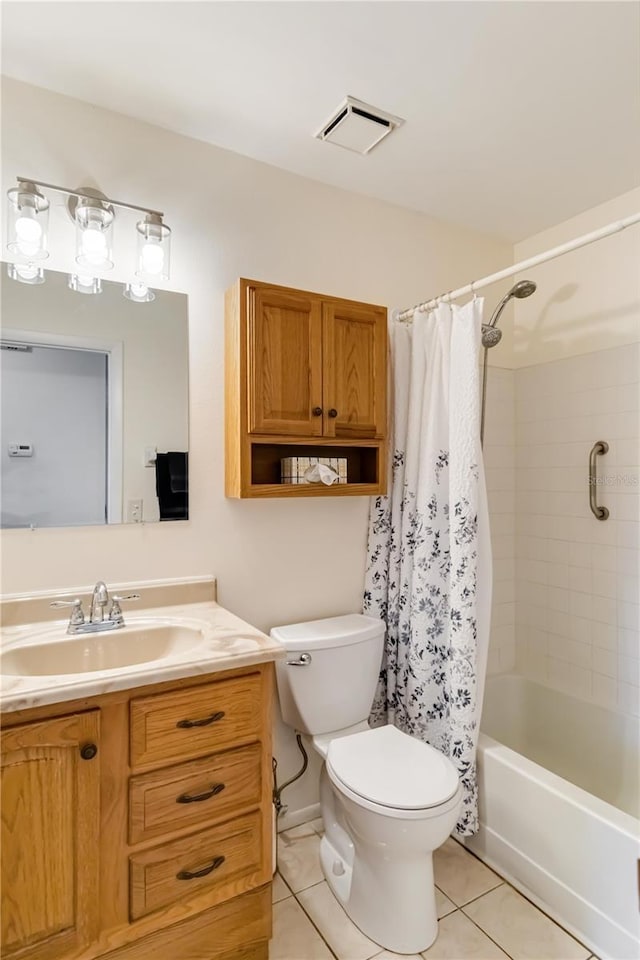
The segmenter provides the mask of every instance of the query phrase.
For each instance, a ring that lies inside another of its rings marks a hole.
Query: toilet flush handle
[[[285,661],[288,666],[307,666],[311,664],[312,658],[310,654],[306,653],[301,653],[298,660]]]

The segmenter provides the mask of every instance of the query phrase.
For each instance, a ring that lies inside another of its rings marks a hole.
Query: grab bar
[[[607,453],[609,449],[609,444],[605,441],[597,441],[593,446],[589,455],[589,502],[590,508],[596,519],[603,521],[609,518],[609,512],[608,508],[597,504],[597,486],[598,482],[597,478],[596,457]]]

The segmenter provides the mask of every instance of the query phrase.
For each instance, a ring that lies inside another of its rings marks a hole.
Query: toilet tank
[[[271,636],[283,644],[287,652],[286,657],[276,663],[277,684],[283,718],[286,724],[301,732],[313,735],[328,733],[352,726],[368,718],[378,680],[382,660],[385,624],[379,619],[356,614],[342,616],[277,627],[271,631]],[[290,665],[300,660],[304,653],[311,659],[303,665]]]

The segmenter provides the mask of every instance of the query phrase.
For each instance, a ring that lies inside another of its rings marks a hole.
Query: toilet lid
[[[371,802],[399,809],[425,809],[444,803],[454,795],[459,785],[458,774],[452,762],[437,750],[413,737],[403,733],[390,725],[331,740],[327,756],[327,765],[338,780],[355,793]]]

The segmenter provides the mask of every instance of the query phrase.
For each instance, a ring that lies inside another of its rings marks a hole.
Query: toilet
[[[273,628],[270,635],[284,645],[287,655],[276,664],[278,690],[284,722],[297,731],[310,735],[314,747],[324,760],[320,784],[320,802],[325,831],[320,847],[322,869],[329,886],[353,922],[372,940],[395,953],[418,953],[428,948],[438,936],[432,854],[450,835],[462,806],[462,789],[456,769],[449,759],[435,749],[389,725],[371,729],[367,721],[379,677],[386,625],[379,619],[354,614]]]

